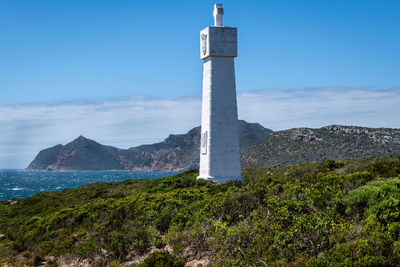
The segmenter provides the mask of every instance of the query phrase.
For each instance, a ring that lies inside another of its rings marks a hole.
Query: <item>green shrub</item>
[[[155,247],[160,248],[158,249],[165,247],[166,244],[165,243],[161,238],[156,238],[153,243]]]
[[[175,256],[170,254],[166,251],[162,250],[158,251],[156,251],[150,254],[145,258],[143,262],[138,264],[138,267],[184,267],[185,265],[185,261]]]
[[[302,265],[333,266],[341,264],[348,265],[400,265],[400,198],[399,155],[366,159],[337,161],[332,160],[244,171],[245,182],[235,181],[219,183],[196,179],[197,171],[189,171],[177,175],[154,180],[129,180],[118,183],[97,183],[73,189],[35,194],[12,205],[7,201],[0,202],[0,233],[4,235],[0,241],[0,264],[21,261],[21,265],[32,265],[41,262],[47,256],[74,256],[91,259],[95,264],[117,266],[138,255],[143,255],[155,247],[163,248],[167,245],[173,249],[175,256],[162,252],[152,253],[142,264],[165,266],[181,266],[183,255],[198,258],[208,254],[212,264],[218,266],[255,266],[262,265],[281,266]]]

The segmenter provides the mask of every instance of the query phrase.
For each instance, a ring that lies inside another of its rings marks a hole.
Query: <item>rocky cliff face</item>
[[[248,168],[267,167],[279,165],[287,165],[299,162],[308,162],[321,161],[329,158],[337,160],[342,159],[359,158],[400,153],[400,129],[380,128],[371,128],[348,126],[332,125],[317,129],[303,128],[297,128],[275,132],[259,143],[243,153],[242,158],[243,167]]]
[[[27,170],[54,170],[58,171],[69,170],[147,170],[151,171],[158,170],[166,170],[177,171],[198,168],[199,161],[200,127],[195,127],[186,134],[174,135],[172,134],[162,142],[150,145],[144,145],[127,149],[120,149],[110,146],[106,146],[81,136],[64,146],[59,145],[40,151],[32,163],[28,166]],[[272,133],[272,131],[263,127],[257,123],[248,123],[244,121],[239,121],[239,131],[241,147],[242,151],[246,150]]]

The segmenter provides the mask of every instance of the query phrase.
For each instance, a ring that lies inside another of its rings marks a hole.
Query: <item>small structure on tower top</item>
[[[214,7],[213,15],[214,17],[214,26],[222,26],[223,11],[222,4],[215,4]]]

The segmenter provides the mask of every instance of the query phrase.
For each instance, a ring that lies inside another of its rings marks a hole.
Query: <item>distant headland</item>
[[[386,155],[400,153],[400,129],[386,128],[373,128],[333,125],[317,129],[305,128],[295,128],[287,130],[273,132],[257,123],[251,123],[241,120],[239,124],[239,132],[242,155],[241,160],[244,168],[254,168],[287,165],[299,162],[314,162],[326,159],[332,159],[336,160]],[[31,170],[66,171],[81,170],[121,170],[154,171],[180,171],[198,168],[199,164],[200,127],[196,127],[185,134],[169,135],[163,142],[124,149],[103,145],[81,136],[66,145],[58,145],[42,150],[26,169]]]

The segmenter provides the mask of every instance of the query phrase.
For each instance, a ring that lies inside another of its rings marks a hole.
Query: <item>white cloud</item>
[[[98,142],[123,148],[160,141],[171,133],[183,133],[200,124],[201,97],[184,97],[176,99],[168,99],[139,96],[134,96],[127,99],[111,100],[100,102],[73,102],[42,104],[0,105],[0,168],[25,168],[40,150],[58,144],[64,144],[70,142],[81,134]],[[281,90],[275,89],[238,92],[239,117],[251,122],[258,122],[269,129],[278,130],[296,127],[319,127],[332,124],[358,125],[372,127],[400,127],[400,88],[387,90],[380,90],[345,88],[315,88],[298,90]]]
[[[400,88],[396,88],[387,90],[380,90],[349,88],[330,88],[315,88],[299,90],[262,90],[243,92],[238,95],[239,109],[239,117],[258,122],[265,126],[274,130],[278,130],[299,127],[318,127],[335,124],[365,126],[366,127],[400,127]]]

